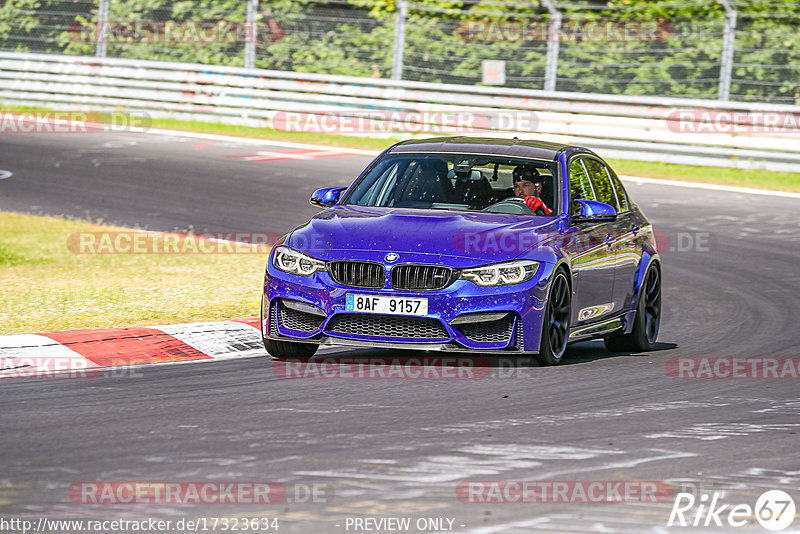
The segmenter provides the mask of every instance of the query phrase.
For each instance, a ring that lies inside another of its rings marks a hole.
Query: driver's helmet
[[[518,165],[513,171],[513,181],[516,182],[521,181],[540,182],[540,175],[536,167],[531,165]]]

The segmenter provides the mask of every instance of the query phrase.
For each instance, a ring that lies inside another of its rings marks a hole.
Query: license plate
[[[346,294],[346,311],[368,313],[419,316],[426,316],[428,312],[428,299],[424,298],[385,296],[353,294]]]

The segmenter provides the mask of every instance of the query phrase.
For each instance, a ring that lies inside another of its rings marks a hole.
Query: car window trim
[[[568,180],[570,192],[570,200],[572,201],[572,185],[572,175],[571,168],[574,163],[580,163],[580,160],[577,158],[573,158],[568,165]],[[586,192],[584,184],[581,179],[581,181],[579,181],[582,195],[586,196],[587,192]],[[584,167],[581,165],[582,169]],[[585,173],[585,168],[584,171]]]
[[[595,201],[599,200],[598,199],[597,193],[594,187],[589,171],[584,162],[585,158],[586,157],[582,157],[578,159],[584,171],[584,174],[587,179],[589,184],[592,191],[592,195]]]
[[[620,207],[619,214],[631,212],[631,202],[624,187],[624,186],[619,178],[610,166],[605,165],[606,171],[608,175],[617,196],[618,203]],[[619,202],[620,197],[618,192],[617,185],[622,189],[622,195],[624,198],[626,206],[624,210]]]
[[[395,163],[387,170],[388,174],[384,183],[373,202],[383,202],[390,192],[392,190],[397,186],[399,174],[399,164]]]
[[[616,174],[604,160],[595,154],[583,153],[579,153],[572,156],[568,161],[568,170],[574,161],[580,161],[586,175],[589,180],[592,187],[595,199],[597,199],[588,171],[588,170],[583,162],[584,159],[591,159],[597,161],[603,166],[611,184],[617,203],[616,208],[619,214],[631,212],[631,202],[623,185],[623,192],[626,201],[627,207],[624,211],[620,211],[621,206],[619,202],[619,197],[612,175],[617,178],[621,185],[621,181]],[[572,197],[571,186],[570,189],[570,202],[573,201]]]
[[[612,179],[607,166],[602,164],[602,167],[611,186],[612,191],[614,194],[614,196],[618,213],[621,213],[621,205],[619,201],[619,197],[617,193],[615,184],[613,179]]]

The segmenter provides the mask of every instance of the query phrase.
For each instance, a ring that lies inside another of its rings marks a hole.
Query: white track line
[[[624,180],[639,183],[659,185],[663,185],[701,189],[730,192],[741,193],[750,195],[754,194],[779,197],[796,199],[800,199],[800,193],[767,190],[751,188],[692,182],[687,182],[648,178],[627,176],[619,176]],[[800,175],[798,175],[798,181],[800,181]]]
[[[214,140],[228,142],[240,142],[257,145],[276,146],[291,148],[298,148],[324,151],[346,152],[360,155],[377,156],[380,152],[376,151],[332,146],[326,146],[261,139],[194,132],[190,132],[174,130],[156,129],[151,129],[146,132],[159,135],[178,136],[210,140]]]

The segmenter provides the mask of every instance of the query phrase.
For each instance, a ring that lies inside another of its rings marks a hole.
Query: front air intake
[[[356,335],[373,337],[405,339],[438,339],[443,340],[449,338],[448,332],[439,320],[429,318],[388,315],[356,314],[340,314],[334,316],[326,328],[326,330],[334,334]]]

